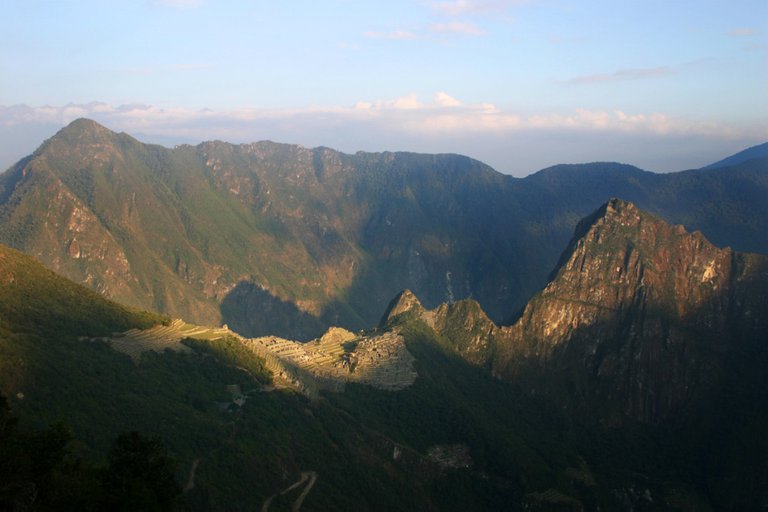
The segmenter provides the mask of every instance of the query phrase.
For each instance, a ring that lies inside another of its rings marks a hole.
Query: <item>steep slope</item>
[[[671,226],[628,203],[614,199],[581,223],[550,284],[529,303],[519,321],[502,335],[507,339],[496,343],[492,371],[509,379],[538,368],[542,377],[540,385],[546,387],[544,380],[558,381],[566,387],[552,392],[569,394],[574,404],[601,404],[609,416],[634,418],[645,423],[660,423],[690,406],[699,405],[723,385],[722,377],[729,354],[755,349],[765,351],[764,341],[768,335],[768,258],[752,254],[742,254],[713,246],[699,233],[687,233],[682,226]]]
[[[98,293],[74,283],[45,268],[34,258],[0,244],[0,317],[4,321],[0,326],[6,335],[10,332],[39,335],[50,335],[55,334],[65,337],[73,334],[98,336],[121,330],[149,327],[164,320],[162,316],[128,308],[106,300]]]
[[[320,335],[331,324],[357,330],[374,324],[390,298],[401,289],[410,288],[430,307],[468,297],[478,300],[493,321],[502,322],[541,288],[578,221],[612,196],[621,195],[665,219],[701,230],[716,243],[768,254],[768,160],[753,160],[731,168],[657,175],[619,164],[592,164],[554,167],[522,180],[502,175],[479,162],[457,155],[424,155],[408,153],[359,153],[348,155],[325,148],[311,148],[266,142],[240,145],[212,142],[170,149],[142,144],[125,134],[116,134],[91,121],[78,119],[0,177],[0,241],[38,257],[45,265],[116,300],[202,324],[226,324],[245,336],[272,334],[306,340]]]
[[[620,422],[626,417],[648,424],[662,423],[688,407],[695,407],[722,386],[729,358],[752,351],[768,353],[765,340],[768,335],[768,257],[716,248],[698,232],[689,233],[680,225],[672,226],[628,203],[614,198],[580,223],[549,284],[531,299],[514,326],[495,326],[476,301],[466,300],[427,310],[409,290],[396,297],[381,322],[385,326],[400,317],[417,318],[450,340],[451,347],[472,363],[488,368],[498,377],[524,382],[589,415],[598,407],[602,421]]]
[[[768,142],[751,147],[704,167],[706,169],[722,167],[731,167],[755,159],[764,159],[768,158]]]
[[[423,322],[438,334],[448,340],[450,348],[456,351],[465,359],[473,364],[489,368],[494,354],[494,345],[497,339],[505,339],[508,329],[499,327],[493,323],[476,301],[467,299],[452,303],[444,303],[431,310],[427,310],[410,290],[404,290],[393,299],[381,320],[380,325],[384,327],[409,320],[418,320]]]

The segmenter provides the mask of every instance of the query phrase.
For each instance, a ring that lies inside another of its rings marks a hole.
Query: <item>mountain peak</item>
[[[593,220],[592,225],[596,222],[617,222],[622,223],[637,221],[643,213],[634,203],[617,198],[611,198],[599,208],[595,211],[593,215],[582,220],[582,222],[586,221]]]
[[[578,223],[570,242],[561,257],[550,276],[550,280],[554,279],[562,267],[570,260],[577,249],[585,240],[594,238],[596,236],[588,236],[592,230],[599,230],[606,226],[635,226],[640,222],[641,218],[650,217],[647,213],[643,212],[632,203],[618,198],[611,198],[599,208]],[[601,240],[598,235],[596,239]]]
[[[611,198],[606,202],[604,206],[607,213],[632,212],[634,213],[639,211],[637,207],[633,203],[617,198]]]
[[[63,142],[67,144],[90,143],[103,143],[112,141],[117,134],[116,133],[93,120],[85,118],[78,118],[57,132],[48,142],[57,141]]]
[[[588,222],[591,220],[594,222],[602,220],[604,222],[626,221],[630,219],[636,219],[646,214],[633,203],[619,198],[614,197],[610,199],[602,205],[591,215],[582,220],[582,222]]]
[[[409,290],[407,288],[401,292],[391,301],[384,314],[381,321],[381,325],[384,325],[398,316],[405,313],[413,311],[419,314],[425,311],[423,306],[417,297]]]
[[[78,118],[71,122],[58,133],[67,133],[69,132],[81,134],[113,134],[114,132],[95,121],[87,118]]]
[[[767,282],[758,269],[768,264],[764,258],[754,255],[748,257],[714,246],[699,232],[688,233],[681,225],[671,225],[625,201],[612,199],[582,222],[548,286],[530,301],[518,322],[512,327],[494,369],[506,377],[517,375],[529,360],[556,368],[576,365],[585,368],[579,379],[593,379],[593,399],[617,418],[625,416],[650,424],[665,420],[675,411],[692,403],[691,389],[707,389],[715,380],[703,369],[704,361],[712,361],[723,347],[722,340],[733,338],[728,326],[740,325],[740,336],[750,336],[764,328],[756,318],[764,316],[755,313],[765,307],[761,302]],[[574,403],[585,400],[585,396],[576,396]],[[747,290],[745,282],[755,283]]]

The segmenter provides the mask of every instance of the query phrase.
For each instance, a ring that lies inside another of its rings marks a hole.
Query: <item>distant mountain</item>
[[[544,284],[578,221],[612,196],[621,196],[666,219],[703,232],[717,244],[768,255],[768,160],[751,160],[735,167],[658,175],[620,164],[604,163],[552,167],[523,179],[503,175],[479,162],[457,155],[427,155],[408,153],[340,153],[327,148],[311,149],[269,142],[241,145],[212,142],[169,149],[145,144],[86,120],[78,119],[0,177],[0,241],[37,257],[50,268],[124,303],[207,324],[225,323],[247,337],[269,333],[305,340],[318,336],[331,324],[356,330],[374,325],[391,297],[404,288],[412,289],[428,307],[469,297],[476,299],[495,322],[507,321]]]
[[[754,159],[764,159],[768,158],[768,142],[762,144],[750,147],[740,152],[704,167],[704,169],[710,169],[714,168],[735,166]]]
[[[371,154],[345,155],[323,148],[313,150],[267,142],[238,146],[215,142],[172,150],[141,144],[126,135],[117,135],[90,121],[80,120],[71,124],[3,176],[0,185],[0,240],[40,257],[49,266],[116,299],[204,323],[225,322],[245,334],[268,333],[252,311],[273,310],[271,332],[306,339],[321,333],[327,322],[358,328],[374,323],[389,298],[407,281],[427,296],[443,299],[449,291],[463,297],[472,292],[500,305],[514,300],[517,287],[499,287],[494,278],[523,273],[524,260],[533,259],[533,248],[517,248],[501,235],[516,216],[506,215],[505,223],[490,222],[488,210],[503,207],[498,201],[473,204],[478,195],[465,190],[487,190],[490,195],[505,178],[479,163],[457,155]],[[518,260],[508,271],[504,254],[514,250]]]

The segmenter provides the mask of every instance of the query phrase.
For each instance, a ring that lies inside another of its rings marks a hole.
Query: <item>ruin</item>
[[[304,343],[289,340],[273,336],[254,338],[244,338],[226,327],[218,328],[202,327],[176,319],[165,325],[158,325],[146,330],[133,329],[104,338],[91,339],[107,342],[112,348],[126,354],[139,364],[142,353],[149,351],[161,352],[167,349],[182,352],[193,352],[181,341],[188,338],[203,340],[213,340],[228,336],[236,339],[265,360],[265,365],[272,372],[275,386],[293,388],[311,397],[316,397],[322,389],[342,393],[346,384],[351,382],[369,385],[379,389],[394,391],[406,388],[414,382],[417,376],[414,366],[415,359],[407,349],[404,338],[397,331],[392,331],[370,335],[353,333],[342,328],[332,327],[320,338]]]

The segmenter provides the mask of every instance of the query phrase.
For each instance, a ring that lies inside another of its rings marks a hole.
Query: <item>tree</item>
[[[69,460],[69,444],[73,436],[63,424],[56,424],[44,431],[27,433],[18,430],[18,418],[12,414],[6,398],[0,393],[0,510],[40,510],[55,508],[67,491],[66,486],[62,485],[62,475],[70,475],[72,464]]]
[[[172,510],[176,507],[181,490],[174,477],[175,462],[168,454],[163,444],[157,439],[145,437],[137,432],[129,432],[120,435],[113,444],[108,456],[108,466],[103,475],[102,482],[105,495],[105,509],[116,511],[159,511]]]

